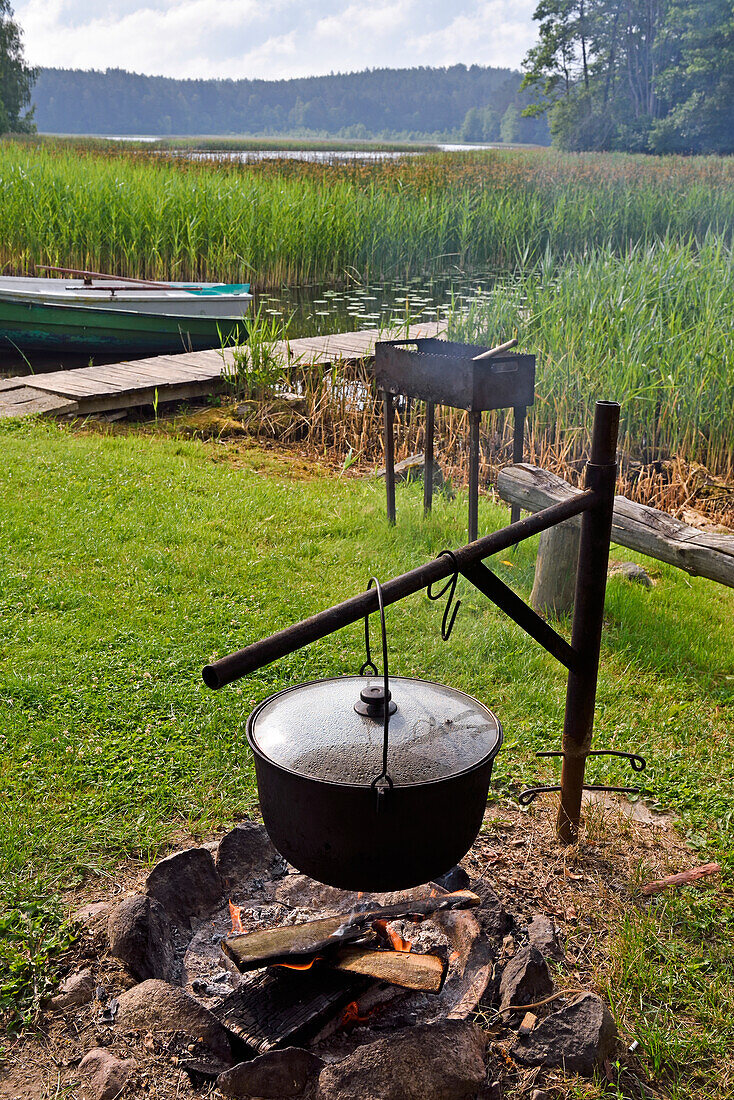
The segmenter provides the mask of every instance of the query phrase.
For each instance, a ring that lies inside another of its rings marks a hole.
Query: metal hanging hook
[[[627,760],[635,772],[642,772],[647,768],[646,760],[639,754],[616,750],[591,750],[586,753],[587,758],[591,757],[610,756]],[[541,794],[561,791],[560,785],[541,785],[524,789],[518,797],[519,805],[526,806]],[[612,793],[623,793],[637,795],[649,793],[645,788],[613,786],[594,784],[584,784],[582,789],[586,791],[596,791]],[[564,757],[565,753],[560,750],[545,750],[536,752],[536,757]]]
[[[379,813],[383,806],[386,791],[394,787],[393,781],[388,772],[389,719],[391,714],[396,708],[391,702],[391,696],[389,688],[389,680],[386,623],[382,588],[377,578],[371,577],[368,586],[368,590],[374,586],[377,592],[380,617],[383,665],[383,735],[382,772],[372,781],[371,786],[377,793],[377,812]],[[366,669],[371,668],[374,675],[378,675],[378,671],[372,659],[369,638],[369,615],[365,615],[365,645],[367,659],[360,670],[363,675]]]
[[[454,565],[454,571],[442,589],[434,594],[432,590],[432,583],[427,586],[427,595],[429,600],[437,601],[448,592],[449,593],[443,616],[441,628],[441,635],[444,642],[449,640],[461,603],[460,599],[456,601],[451,614],[452,604],[455,598],[455,593],[459,575],[458,564],[454,553],[449,550],[443,550],[438,556],[448,556]]]

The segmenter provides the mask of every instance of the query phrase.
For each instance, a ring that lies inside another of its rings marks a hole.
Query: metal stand
[[[526,418],[527,410],[525,405],[515,406],[513,410],[514,415],[513,434],[513,464],[516,465],[522,463],[524,455],[524,439]],[[511,523],[516,522],[520,517],[521,511],[519,505],[513,504],[511,508]]]
[[[476,410],[469,413],[470,425],[469,460],[469,501],[468,532],[469,542],[475,542],[478,536],[478,496],[480,449],[480,435],[481,413]]]
[[[469,542],[478,538],[478,511],[481,411],[470,411],[469,460],[469,498],[468,531]],[[394,395],[383,390],[385,471],[388,521],[391,526],[396,523],[395,487]],[[435,426],[435,404],[427,401],[424,456],[424,516],[432,511]],[[525,405],[514,409],[513,444],[513,464],[522,463],[526,410]],[[511,511],[511,523],[520,518],[520,506],[513,505]]]
[[[620,406],[613,402],[596,402],[590,459],[586,467],[584,491],[456,550],[442,553],[439,557],[381,585],[381,605],[374,588],[204,667],[203,680],[211,688],[218,688],[401,599],[446,578],[462,575],[568,669],[565,715],[561,753],[563,761],[560,787],[533,788],[520,797],[527,803],[540,791],[561,790],[561,799],[556,830],[561,841],[568,844],[577,840],[586,760],[592,754],[591,745],[616,475],[615,455]],[[484,564],[485,559],[576,515],[583,515],[571,645]],[[645,766],[641,758],[628,754],[610,754],[627,756],[636,771]],[[386,401],[386,426],[391,419],[392,399]],[[472,441],[478,441],[478,431],[473,420]],[[448,637],[456,612],[443,636]],[[450,590],[452,600],[455,586],[450,584],[443,591]]]
[[[568,678],[562,748],[561,802],[557,822],[557,831],[560,839],[569,844],[577,840],[586,760],[590,748],[594,713],[616,479],[616,449],[620,408],[616,403],[598,402],[596,406],[590,456],[585,471],[585,488],[595,494],[596,506],[582,517],[571,644],[577,656]]]
[[[435,405],[431,402],[426,403],[426,419],[424,453],[424,516],[432,510],[433,486],[434,443],[435,425]]]
[[[396,521],[395,489],[394,454],[394,434],[393,425],[394,411],[392,394],[385,391],[383,394],[384,414],[385,466],[386,489],[387,495],[387,516],[389,525],[394,525]]]
[[[534,401],[535,356],[509,354],[509,348],[518,342],[514,339],[496,348],[483,351],[478,347],[432,338],[411,340],[379,341],[375,349],[375,376],[384,401],[384,442],[388,522],[393,525],[396,519],[394,461],[394,396],[405,396],[407,421],[413,399],[427,402],[424,456],[424,515],[432,509],[435,423],[435,406],[442,405],[467,410],[469,417],[469,541],[475,541],[478,536],[478,508],[481,414],[486,411],[512,408],[514,412],[513,445],[513,460],[515,464],[522,461],[527,406]],[[520,508],[512,507],[512,523],[519,518]]]

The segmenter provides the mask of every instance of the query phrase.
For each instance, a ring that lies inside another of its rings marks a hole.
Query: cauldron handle
[[[374,586],[377,592],[379,606],[382,644],[384,693],[383,706],[383,742],[382,771],[372,782],[371,787],[377,791],[377,813],[381,810],[384,799],[386,788],[393,789],[393,782],[387,769],[389,735],[390,701],[386,625],[382,588],[376,577],[371,577],[368,586],[368,590]],[[370,668],[374,670],[374,675],[378,674],[377,669],[371,657],[369,637],[369,615],[365,615],[365,645],[367,659],[360,669],[360,674],[365,674],[366,670]],[[385,786],[378,786],[384,782]]]

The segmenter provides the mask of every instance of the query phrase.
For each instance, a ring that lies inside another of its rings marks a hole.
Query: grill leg
[[[435,405],[429,401],[426,405],[426,417],[424,459],[424,514],[428,514],[432,510],[433,488],[434,441],[435,419]]]
[[[385,478],[386,482],[387,504],[387,516],[389,525],[394,525],[396,521],[395,488],[394,455],[393,404],[393,395],[383,390],[384,419]]]
[[[524,457],[524,439],[526,416],[526,406],[515,406],[513,412],[514,412],[513,437],[513,464],[517,464],[522,462]],[[517,504],[511,505],[511,522],[513,523],[520,519],[521,507]]]
[[[469,506],[468,535],[470,543],[478,538],[478,493],[479,471],[479,442],[481,413],[470,411],[470,444],[469,467]]]
[[[596,402],[590,459],[585,470],[585,488],[594,490],[598,498],[593,507],[583,513],[576,584],[572,636],[572,645],[578,660],[568,677],[562,749],[561,801],[557,821],[557,834],[562,843],[573,844],[578,838],[585,765],[591,742],[597,681],[616,476],[616,449],[620,406],[614,402]]]

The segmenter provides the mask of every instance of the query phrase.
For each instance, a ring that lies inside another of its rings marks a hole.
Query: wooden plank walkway
[[[0,380],[0,417],[81,415],[100,414],[133,407],[199,398],[220,392],[226,384],[223,377],[233,361],[233,350],[228,349],[156,357],[102,366],[93,366]],[[401,335],[373,329],[279,342],[276,349],[284,361],[299,361],[306,365],[326,364],[339,360],[353,362],[373,356],[375,341]],[[435,337],[444,331],[444,327],[433,323],[410,325],[410,337]]]

